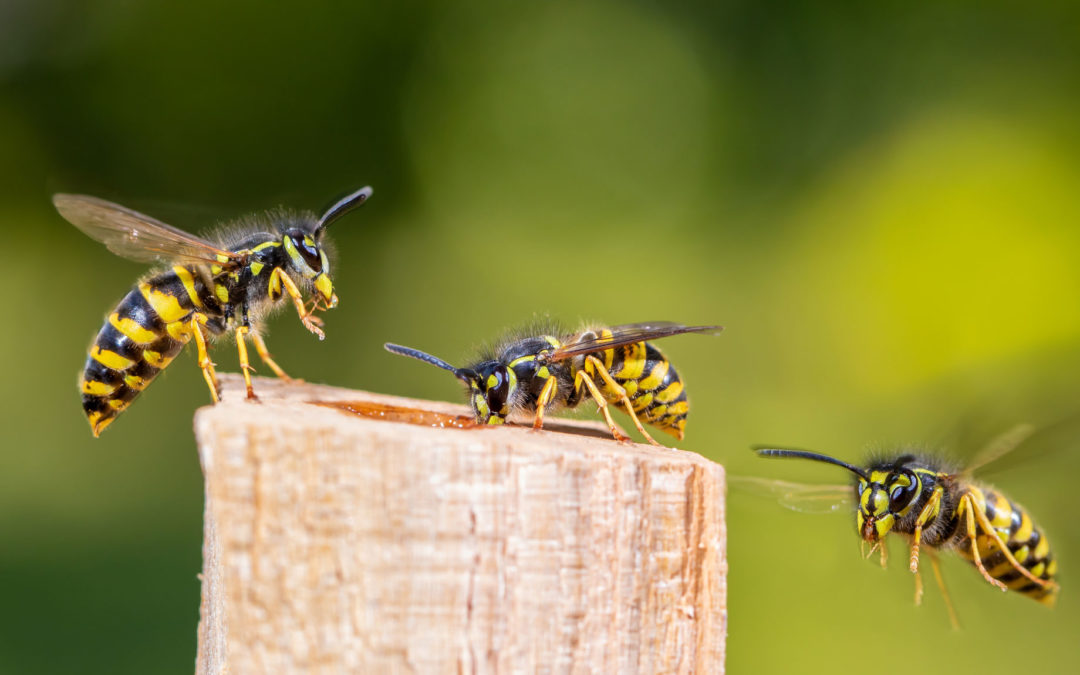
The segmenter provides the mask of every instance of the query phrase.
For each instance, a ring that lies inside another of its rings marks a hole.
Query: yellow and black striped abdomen
[[[1055,580],[1057,563],[1052,554],[1049,542],[1024,509],[992,490],[970,485],[969,490],[978,506],[983,509],[987,519],[1017,561],[1036,578],[1050,582]],[[977,523],[976,542],[984,566],[992,577],[1004,583],[1011,589],[1048,605],[1053,605],[1058,588],[1055,582],[1044,587],[1032,581],[1016,569],[1006,558],[992,538]],[[970,545],[958,541],[956,545],[960,553],[969,560],[973,560]]]
[[[597,355],[615,381],[624,388],[638,417],[642,422],[653,426],[672,435],[681,440],[684,434],[688,407],[688,402],[682,380],[672,365],[653,344],[645,342],[638,342],[605,351]],[[609,402],[617,402],[618,395],[600,382],[601,392]]]
[[[80,384],[84,411],[96,436],[117,417],[179,352],[191,337],[189,322],[194,312],[198,311],[212,316],[220,315],[221,308],[208,293],[198,274],[185,266],[176,266],[171,270],[145,280],[128,293],[108,317],[91,346]]]

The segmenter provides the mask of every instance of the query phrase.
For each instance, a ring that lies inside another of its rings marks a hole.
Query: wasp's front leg
[[[309,331],[318,336],[320,340],[325,339],[325,334],[321,327],[322,321],[310,313],[307,309],[306,304],[300,291],[293,280],[279,268],[275,268],[271,274],[270,282],[271,296],[274,296],[273,290],[283,288],[290,295],[302,323]]]

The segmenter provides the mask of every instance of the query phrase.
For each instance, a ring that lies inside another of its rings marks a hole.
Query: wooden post
[[[203,587],[197,673],[401,672],[504,673],[723,673],[726,629],[726,543],[723,468],[695,454],[612,441],[603,424],[555,420],[541,432],[515,426],[467,428],[471,419],[464,407],[277,380],[256,379],[259,403],[246,402],[240,377],[225,375],[223,402],[197,411],[195,427],[206,484]],[[341,408],[310,402],[352,402]]]

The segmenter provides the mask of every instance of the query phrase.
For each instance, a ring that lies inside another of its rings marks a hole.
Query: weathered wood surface
[[[199,673],[390,672],[610,673],[723,672],[726,625],[726,570],[723,469],[695,454],[612,441],[601,424],[552,420],[552,431],[510,427],[459,429],[374,420],[307,403],[312,400],[365,400],[467,415],[463,406],[395,398],[322,386],[257,379],[258,404],[246,402],[238,376],[224,376],[224,402],[197,412],[195,426],[206,483],[203,589],[197,667]]]

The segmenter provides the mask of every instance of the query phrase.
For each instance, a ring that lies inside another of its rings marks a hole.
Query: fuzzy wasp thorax
[[[675,369],[657,348],[647,341],[685,333],[716,333],[719,326],[688,326],[665,322],[583,330],[575,334],[556,336],[552,330],[511,338],[486,358],[468,367],[457,368],[438,358],[415,349],[387,343],[384,347],[390,352],[420,360],[451,372],[468,386],[470,403],[477,421],[484,424],[503,424],[514,411],[534,414],[534,429],[542,426],[545,412],[550,409],[573,408],[586,398],[592,398],[598,405],[614,437],[623,440],[608,410],[609,404],[623,407],[645,439],[657,444],[645,430],[642,421],[682,439],[689,405],[682,381]]]

